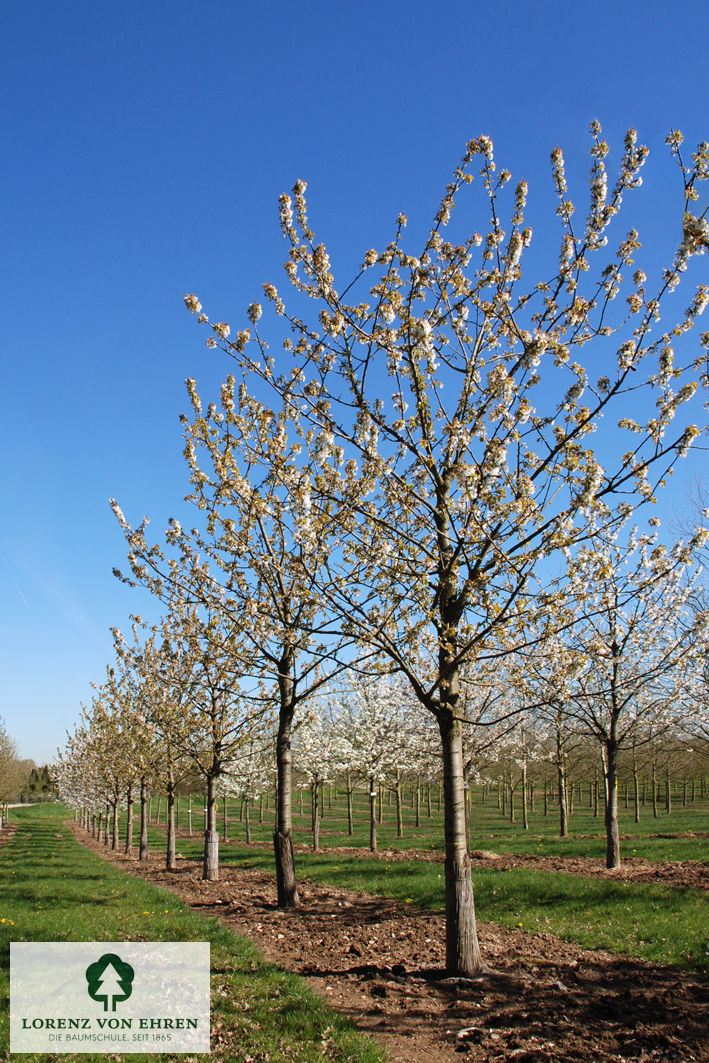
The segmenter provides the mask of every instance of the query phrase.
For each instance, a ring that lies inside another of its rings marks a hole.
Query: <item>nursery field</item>
[[[558,839],[554,815],[530,810],[528,831],[476,792],[470,806],[473,876],[482,949],[490,973],[471,983],[443,979],[443,876],[440,815],[435,804],[408,802],[403,810],[403,837],[398,837],[394,809],[383,801],[377,853],[369,852],[368,802],[358,794],[350,836],[343,796],[324,792],[319,852],[312,852],[310,808],[296,813],[296,864],[303,904],[293,913],[276,908],[271,843],[273,810],[251,810],[247,845],[245,810],[235,799],[227,804],[227,840],[220,843],[220,882],[201,882],[201,802],[192,794],[192,830],[181,798],[177,872],[164,872],[164,814],[153,800],[149,860],[137,862],[138,822],[135,818],[133,855],[123,854],[125,819],[120,820],[121,847],[115,854],[98,838],[70,823],[80,847],[62,824],[69,815],[58,806],[36,806],[16,813],[17,831],[0,852],[1,923],[5,980],[9,940],[211,940],[213,953],[212,990],[213,1057],[244,1063],[389,1060],[394,1063],[513,1060],[542,1063],[582,1060],[709,1061],[709,830],[709,803],[704,797],[653,817],[651,804],[641,810],[640,822],[621,807],[622,871],[605,871],[603,821],[591,808],[577,807],[571,821],[572,837]],[[344,1016],[375,1041],[356,1034]]]
[[[587,947],[603,947],[613,952],[709,972],[709,798],[699,799],[654,818],[649,803],[636,824],[632,808],[620,812],[621,847],[625,867],[619,872],[604,872],[605,840],[602,816],[583,806],[572,815],[572,835],[560,839],[555,815],[529,811],[529,830],[503,816],[492,801],[482,802],[480,793],[474,795],[470,805],[471,849],[481,857],[474,860],[474,882],[478,918],[503,925],[554,934]],[[382,821],[377,824],[378,853],[369,853],[368,805],[364,794],[355,795],[354,835],[349,835],[344,799],[325,793],[322,805],[318,853],[312,852],[311,812],[294,815],[298,876],[393,898],[438,912],[443,911],[442,818],[433,801],[430,817],[424,805],[417,816],[411,801],[404,808],[404,837],[398,837],[394,809],[384,803]],[[250,815],[250,844],[246,845],[244,811],[237,800],[228,802],[228,843],[223,842],[223,804],[220,819],[222,838],[220,859],[224,868],[271,868],[273,817],[270,810]],[[199,860],[203,839],[193,798],[192,835],[188,834],[185,801],[181,810],[178,850],[186,859]],[[160,849],[164,843],[164,830],[152,823],[149,833],[150,848]]]
[[[490,973],[468,985],[443,978],[443,876],[440,816],[435,803],[409,801],[403,809],[403,837],[398,836],[395,811],[384,799],[377,828],[379,851],[369,852],[368,802],[363,794],[355,800],[353,834],[349,835],[344,798],[328,791],[323,795],[319,853],[312,852],[311,809],[296,813],[296,863],[303,907],[286,914],[276,908],[271,841],[272,811],[251,812],[247,845],[245,808],[235,801],[228,803],[227,843],[222,840],[220,882],[203,883],[197,795],[192,795],[192,835],[181,803],[178,872],[166,873],[160,851],[165,842],[164,825],[150,825],[151,858],[139,865],[120,854],[117,861],[172,889],[197,910],[215,912],[231,927],[255,940],[268,958],[305,977],[312,987],[381,1041],[395,1063],[445,1063],[462,1057],[473,1063],[513,1060],[556,1063],[594,1058],[595,1063],[618,1060],[709,1060],[709,908],[706,891],[709,880],[707,800],[676,802],[670,815],[648,803],[635,824],[633,811],[620,808],[625,862],[621,871],[607,872],[602,818],[578,804],[570,824],[575,834],[560,840],[554,815],[530,810],[528,831],[476,792],[470,805],[473,872],[481,945]],[[103,841],[88,839],[88,844],[105,853]]]
[[[0,1053],[9,1058],[9,949],[11,941],[115,941],[124,940],[211,942],[212,1059],[230,1061],[314,1061],[323,1059],[322,1045],[331,1046],[333,1059],[380,1063],[384,1056],[374,1044],[358,1034],[349,1022],[326,1007],[301,980],[263,961],[256,948],[212,919],[193,912],[174,895],[122,872],[78,844],[63,824],[68,812],[56,805],[42,804],[13,812],[15,832],[0,850],[0,994],[3,1004],[0,1014]],[[186,1059],[182,1056],[130,1053],[129,1060]],[[80,1059],[100,1061],[122,1057],[82,1052]],[[22,1054],[25,1060],[49,1060],[47,1055]]]

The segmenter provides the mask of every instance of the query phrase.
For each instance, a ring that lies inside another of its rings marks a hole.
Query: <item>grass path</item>
[[[78,844],[61,823],[67,812],[58,806],[40,805],[13,813],[19,829],[0,850],[0,985],[3,1006],[0,1010],[0,1051],[9,1049],[9,949],[11,941],[210,941],[212,962],[212,1050],[210,1059],[238,1063],[287,1063],[383,1063],[383,1052],[312,994],[303,981],[263,962],[255,947],[211,919],[193,912],[171,894],[115,868]],[[102,1054],[81,1053],[81,1060],[102,1062],[109,1058]],[[132,1061],[155,1060],[155,1055],[131,1054],[124,1057]],[[54,1056],[25,1054],[25,1060],[50,1060]],[[184,1061],[192,1057],[163,1054],[158,1058]]]

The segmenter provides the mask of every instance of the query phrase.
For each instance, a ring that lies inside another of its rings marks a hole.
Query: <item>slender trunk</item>
[[[319,780],[315,779],[311,784],[311,816],[312,838],[312,846],[313,852],[319,852],[319,842],[320,828],[321,810],[319,801],[320,795],[320,785]]]
[[[352,836],[354,832],[353,823],[353,812],[352,789],[350,773],[348,770],[346,778],[347,798],[348,835]]]
[[[429,782],[426,788],[427,810],[427,818],[431,819],[432,815],[431,794],[431,787]]]
[[[147,781],[143,775],[140,780],[140,831],[139,860],[144,862],[148,857],[148,802]]]
[[[617,776],[618,764],[618,749],[612,738],[605,743],[605,774],[607,801],[605,815],[606,837],[606,866],[610,869],[616,869],[621,866],[618,818],[618,780]]]
[[[175,786],[173,773],[171,767],[168,772],[167,793],[167,809],[166,813],[167,825],[166,852],[166,870],[176,870],[176,840],[175,817]]]
[[[114,851],[118,849],[119,845],[119,823],[118,819],[119,815],[119,803],[117,797],[112,803],[112,832],[111,847]]]
[[[655,758],[653,758],[651,763],[652,769],[652,776],[651,780],[652,786],[652,798],[653,818],[657,819],[659,817],[657,795],[657,785],[656,762]]]
[[[251,844],[251,833],[250,810],[250,802],[248,796],[245,800],[245,838],[247,844]]]
[[[568,818],[568,814],[566,798],[566,775],[565,758],[561,753],[557,762],[558,778],[559,806],[560,828],[560,837],[564,838],[568,836],[569,831]]]
[[[109,824],[110,820],[111,808],[110,802],[107,802],[106,805],[105,813],[104,836],[103,840],[106,847],[109,843]]]
[[[264,799],[262,793],[259,797],[259,823],[262,824],[264,817]]]
[[[370,851],[375,852],[377,849],[377,832],[376,809],[376,800],[377,794],[374,788],[375,782],[374,777],[370,775],[369,784],[370,823]]]
[[[446,946],[446,971],[449,976],[470,976],[479,973],[483,967],[476,930],[474,899],[466,828],[462,738],[460,721],[450,711],[441,715],[439,722],[443,747],[445,842]]]
[[[400,779],[400,771],[397,769],[395,780],[396,822],[397,820],[397,836],[402,837],[404,832],[403,829],[403,821]]]
[[[529,829],[527,800],[527,765],[526,754],[523,760],[522,789],[522,801],[523,823],[523,828],[525,831]]]
[[[420,828],[421,824],[420,816],[421,790],[420,778],[417,777],[416,783],[415,800],[415,824],[416,828]]]
[[[292,833],[292,765],[291,732],[294,710],[292,677],[293,659],[287,656],[281,662],[279,680],[280,710],[276,751],[277,767],[276,820],[274,834],[274,849],[276,869],[277,903],[280,908],[298,907],[300,903],[297,888]]]
[[[205,816],[203,873],[203,881],[219,881],[219,837],[216,826],[217,804],[217,784],[220,771],[216,767],[207,775],[207,786]]]
[[[639,784],[638,770],[635,752],[633,748],[633,775],[634,797],[634,820],[636,824],[640,822],[640,803],[639,799],[640,795]]]
[[[188,797],[188,830],[189,836],[193,836],[192,817],[192,795],[190,790]]]
[[[671,799],[671,787],[670,770],[669,765],[666,765],[665,778],[665,808],[666,814],[670,814],[672,806]]]
[[[133,789],[131,783],[127,789],[126,833],[125,840],[125,855],[130,855],[132,851],[133,835]]]

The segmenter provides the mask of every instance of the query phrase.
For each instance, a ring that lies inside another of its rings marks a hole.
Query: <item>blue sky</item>
[[[178,414],[187,408],[183,379],[192,374],[206,391],[226,371],[183,306],[182,294],[195,290],[212,317],[234,322],[268,279],[280,284],[286,252],[278,228],[277,196],[301,177],[308,181],[311,220],[330,247],[335,269],[347,274],[368,247],[385,244],[398,211],[405,210],[414,224],[426,225],[467,139],[484,132],[494,138],[498,161],[530,183],[530,201],[551,205],[549,153],[557,143],[566,150],[568,176],[583,180],[588,170],[588,123],[597,116],[610,143],[619,145],[629,124],[651,148],[646,216],[651,221],[671,190],[663,140],[670,126],[682,128],[690,145],[709,136],[706,108],[706,4],[694,2],[504,4],[389,2],[206,3],[25,0],[4,9],[0,72],[4,158],[1,176],[5,252],[0,347],[4,388],[2,522],[0,526],[0,711],[23,756],[51,760],[111,657],[110,625],[126,627],[129,611],[147,612],[145,597],[118,584],[111,572],[124,558],[123,540],[107,502],[114,495],[131,521],[149,513],[160,531],[186,491]]]

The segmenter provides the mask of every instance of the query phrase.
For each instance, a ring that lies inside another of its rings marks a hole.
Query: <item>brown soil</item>
[[[190,906],[220,918],[229,927],[253,940],[267,959],[299,974],[335,1008],[384,1045],[392,1063],[448,1063],[461,1059],[474,1063],[513,1061],[522,1063],[607,1063],[624,1060],[639,1063],[709,1063],[709,986],[690,973],[574,946],[549,935],[534,935],[489,924],[479,926],[480,945],[491,971],[476,979],[446,979],[443,972],[444,926],[442,917],[361,892],[308,883],[301,886],[302,908],[285,912],[277,908],[273,875],[261,870],[226,870],[220,883],[201,882],[201,867],[182,859],[176,872],[165,872],[162,857],[152,853],[144,864],[111,853],[72,824],[78,840],[124,868],[176,893]],[[592,861],[533,859],[540,868],[658,880],[657,867],[637,861],[618,872],[607,872]],[[706,885],[706,867],[683,866],[688,874],[660,876],[673,884]],[[496,867],[529,861],[524,857],[502,858],[480,854]]]

